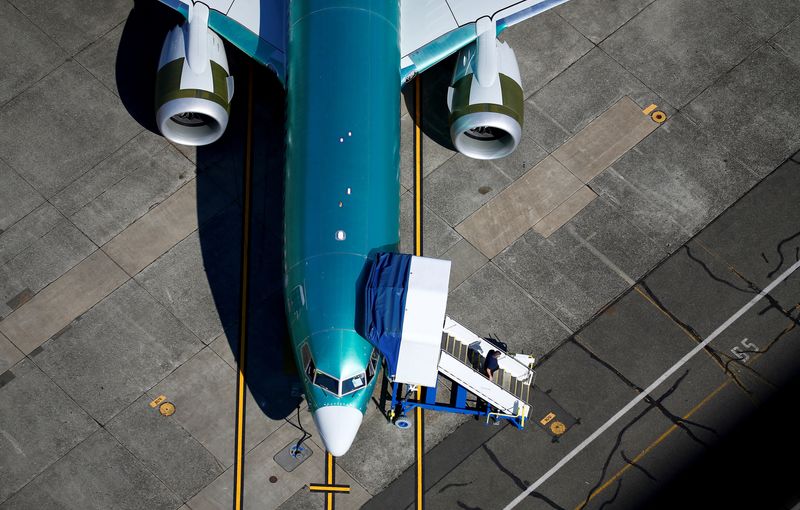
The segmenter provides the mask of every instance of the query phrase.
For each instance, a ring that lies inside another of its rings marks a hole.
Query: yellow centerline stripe
[[[423,214],[422,205],[422,134],[421,127],[422,121],[421,98],[421,76],[418,75],[415,80],[415,128],[414,135],[415,167],[414,192],[415,242],[414,254],[422,257],[422,218]],[[415,443],[416,465],[416,510],[423,510],[423,467],[424,441],[424,416],[422,407],[415,407]],[[416,393],[417,400],[422,400],[422,392],[419,388]]]
[[[422,145],[421,136],[421,76],[417,76],[415,80],[415,131],[414,135],[415,165],[415,185],[414,183],[415,195],[415,255],[422,256],[422,154],[421,149]]]
[[[661,305],[654,300],[645,292],[638,285],[634,285],[634,290],[655,307],[662,314],[675,324],[688,338],[697,343],[701,343],[702,339],[697,336],[677,321]],[[713,363],[717,365],[725,374],[727,377],[729,371],[721,360],[715,357],[708,349],[704,349],[705,353]],[[748,398],[753,399],[752,395],[749,395],[743,388],[739,386]]]
[[[585,500],[576,506],[574,510],[580,510],[589,502],[609,487],[629,469],[643,459],[647,454],[661,443],[679,427],[674,424],[654,441],[638,454],[627,464],[590,495],[588,499]],[[686,414],[682,418],[682,420],[687,420],[703,407],[733,381],[729,379],[710,393]]]
[[[574,508],[580,510],[589,502],[605,490],[634,465],[646,456],[651,451],[661,443],[679,427],[674,424],[643,450],[607,481],[592,493],[588,498]],[[727,379],[723,384],[710,393],[685,415],[681,420],[687,420],[717,395],[717,394],[734,381],[733,379]],[[636,291],[660,310],[665,313],[656,303],[652,301],[648,295],[635,286]],[[753,362],[765,353],[755,353],[752,358]],[[792,329],[796,326],[791,322],[784,331],[785,332]],[[682,327],[681,328],[690,338],[695,339],[693,335]]]
[[[325,472],[326,484],[330,486],[334,484],[334,472],[335,468],[334,459],[333,455],[329,452],[326,452],[326,465]],[[334,510],[334,494],[331,492],[327,492],[325,496],[325,502],[327,510]]]
[[[239,349],[237,367],[237,376],[235,453],[234,476],[235,480],[234,495],[234,509],[239,510],[243,507],[244,425],[246,380],[245,376],[246,364],[247,311],[250,229],[252,168],[253,95],[253,75],[252,62],[248,66],[248,109],[245,152],[245,164],[243,218],[242,261],[242,282]]]

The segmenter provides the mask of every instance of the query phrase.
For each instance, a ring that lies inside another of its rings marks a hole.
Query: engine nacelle
[[[499,42],[491,29],[491,36],[479,38],[477,42],[463,48],[459,53],[452,81],[448,91],[448,106],[450,110],[450,133],[452,141],[458,151],[472,158],[485,160],[505,157],[515,150],[521,139],[524,114],[521,80],[519,69],[513,49],[506,43]]]
[[[204,4],[198,3],[191,8],[187,21],[171,30],[167,35],[162,49],[156,82],[156,120],[160,131],[168,139],[179,144],[197,146],[210,144],[222,136],[227,126],[230,110],[230,101],[233,95],[233,79],[230,75],[227,59],[222,39],[207,27],[208,9]]]

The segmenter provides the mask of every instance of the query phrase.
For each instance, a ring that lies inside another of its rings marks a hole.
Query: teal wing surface
[[[285,83],[287,23],[287,0],[210,0],[203,3],[209,6],[209,27],[225,39],[258,62],[274,71],[280,80]],[[190,0],[159,0],[164,4],[181,13],[184,17],[188,16]]]
[[[465,46],[475,41],[478,35],[477,21],[482,18],[489,18],[495,22],[498,35],[506,28],[566,2],[568,0],[530,0],[520,1],[498,0],[401,0],[401,82],[405,83],[421,72],[434,65]]]

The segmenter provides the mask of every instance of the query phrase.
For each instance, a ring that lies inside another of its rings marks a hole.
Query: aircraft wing
[[[211,29],[258,62],[273,70],[281,81],[285,83],[286,49],[288,8],[286,0],[203,0],[209,8],[209,17],[208,24]],[[159,0],[164,4],[171,7],[187,17],[191,0]]]
[[[508,27],[563,3],[567,0],[436,0],[401,0],[401,79],[403,83],[475,40],[479,34],[477,21],[482,18],[489,18],[495,21],[497,34]]]

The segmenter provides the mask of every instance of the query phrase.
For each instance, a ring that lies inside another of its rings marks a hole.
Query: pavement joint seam
[[[58,462],[62,460],[67,455],[78,447],[104,427],[90,415],[88,416],[99,426],[91,432],[84,438],[72,447],[67,450],[63,455],[49,463],[38,472],[29,480],[13,493],[8,495],[8,497],[4,500],[0,500],[0,504],[6,503],[23,491],[26,487],[32,483],[46,471]],[[57,384],[56,386],[63,391]],[[71,398],[68,394],[67,398]]]
[[[133,168],[127,173],[121,176],[116,180],[111,183],[101,191],[86,200],[72,213],[68,216],[58,207],[53,204],[56,209],[70,219],[75,216],[87,206],[108,192],[119,183],[130,177],[138,171],[144,165],[140,164]],[[51,199],[55,198],[65,191],[73,184],[75,184],[79,179],[102,163],[102,161],[96,165],[54,194]],[[136,138],[147,130],[142,130],[137,136],[122,145],[119,149],[108,156],[103,161],[107,160],[133,143]],[[144,158],[151,157],[156,158],[170,148],[166,145],[156,150],[153,154],[149,154]],[[196,174],[189,179],[183,179],[185,182],[178,187],[170,196],[179,190],[188,183],[196,178]],[[147,212],[158,204],[158,202],[150,207]],[[50,199],[47,199],[51,204]]]
[[[662,402],[676,391],[679,385],[688,374],[688,369],[673,385],[662,393],[659,398],[648,397],[645,400],[649,405],[626,424],[622,428],[618,434],[616,440],[607,457],[596,485],[589,490],[589,494],[582,503],[575,507],[575,510],[583,510],[594,495],[600,495],[599,487],[608,487],[613,481],[603,484],[608,468],[617,451],[621,451],[623,459],[625,458],[624,451],[619,450],[622,444],[622,440],[626,432],[634,425],[646,416],[654,409],[659,409],[669,419],[673,422],[673,427],[681,428],[691,439],[700,444],[707,447],[706,443],[696,436],[683,422],[701,427],[702,428],[708,428],[696,423],[686,421],[668,413],[663,406]],[[625,467],[634,466],[645,472],[649,478],[653,478],[643,467],[639,466],[634,463],[628,462]],[[616,496],[616,492],[615,494],[610,501],[614,500]],[[713,429],[709,429],[713,433],[717,434]]]
[[[218,353],[211,348],[210,345],[205,345],[180,365],[176,367],[161,379],[154,383],[151,387],[147,389],[137,398],[111,417],[107,423],[109,423],[115,419],[134,404],[138,400],[143,396],[151,397],[147,394],[152,392],[155,387],[164,382],[178,370],[193,359],[201,354],[205,349],[209,349],[212,353],[222,361],[224,366],[229,367],[235,373],[236,369],[232,368]],[[202,443],[201,439],[195,436],[181,424],[179,420],[173,420],[175,424],[183,430],[208,452],[224,471],[217,476],[221,476],[234,464],[226,465]],[[256,443],[248,452],[255,448],[280,428],[284,425],[281,425],[271,432],[264,438]]]
[[[76,407],[95,423],[96,428],[87,434],[83,439],[67,450],[59,457],[46,465],[29,480],[4,500],[0,501],[1,504],[9,500],[18,494],[28,485],[59,461],[89,438],[93,436],[99,430],[105,428],[100,422],[86,410],[47,373],[39,366],[30,354],[29,354],[8,370],[11,371],[26,359],[42,374]]]
[[[110,436],[138,463],[140,468],[146,471],[162,484],[165,488],[181,502],[185,503],[182,497],[178,494],[163,480],[145,464],[145,462],[141,459],[132,451],[115,435],[109,430],[105,426],[101,425],[101,428]]]
[[[659,398],[654,398],[651,394],[644,398],[644,402],[648,403],[652,408],[656,408],[670,421],[676,426],[683,429],[691,436],[694,436],[685,425],[693,425],[699,428],[711,430],[699,423],[689,421],[676,415],[668,410],[662,402],[665,398],[672,394],[683,379],[691,372],[687,368],[671,389],[666,392]],[[595,361],[617,376],[623,382],[637,393],[643,393],[644,389],[626,377],[621,371],[592,351],[589,346],[582,343],[576,334],[573,341],[576,345],[587,353]]]
[[[55,221],[43,234],[22,247],[4,263],[2,265],[4,266],[20,257],[23,252],[29,248],[35,243],[52,232],[58,227],[60,222],[64,221],[68,222],[74,226],[71,221],[58,210],[54,208],[60,219]],[[46,205],[53,207],[45,198],[44,201],[24,216],[8,227],[3,233],[7,232],[14,226]],[[85,236],[83,232],[79,230],[80,233]],[[94,244],[91,239],[87,239]]]
[[[168,313],[185,329],[194,336],[203,347],[193,354],[183,363],[176,367],[165,376],[147,389],[132,402],[128,404],[108,418],[104,423],[109,423],[142,396],[146,394],[168,377],[184,364],[194,357],[208,346],[190,330],[176,317],[162,303],[151,296],[155,303],[162,308]],[[34,358],[26,354],[27,358],[61,390],[64,394],[68,396],[72,402],[101,427],[105,429],[105,424],[99,422],[89,411],[85,409],[63,388],[41,367],[37,364]],[[111,295],[125,285],[132,281],[148,294],[147,290],[133,278],[129,278],[105,297],[90,307],[81,314],[81,317],[85,315]],[[54,340],[53,336],[47,339],[39,346],[40,348],[49,342]],[[76,319],[73,319],[68,326],[72,324]]]
[[[596,43],[595,46],[599,47],[600,45],[640,15],[653,4],[658,0],[651,0],[648,4],[644,6],[635,14],[612,32]],[[576,28],[576,30],[581,31]]]
[[[44,30],[14,4],[12,0],[8,0],[8,5],[15,10],[60,50],[63,55],[64,59],[60,64],[58,64],[52,69],[36,80],[17,94],[0,104],[0,110],[2,110],[5,106],[38,83],[51,74],[56,70],[72,59],[69,53],[56,42],[49,33]]]
[[[566,324],[557,317],[547,308],[543,305],[531,294],[512,278],[510,278],[495,262],[493,258],[486,263],[488,264],[492,264],[504,278],[514,286],[534,303],[561,326],[568,335],[573,335],[575,332],[570,329]],[[519,276],[514,270],[509,268],[513,275]]]
[[[130,13],[124,19],[112,27],[94,40],[89,42],[89,43],[75,51],[76,52],[69,57],[73,60],[85,70],[105,88],[118,98],[120,97],[116,90],[110,88],[106,84],[80,61],[76,57],[89,48],[100,41],[109,34],[121,26],[126,24]]]
[[[94,164],[92,164],[78,175],[77,175],[71,180],[56,190],[47,198],[48,202],[53,198],[65,190],[69,186],[73,184],[82,177],[99,166],[104,163],[112,157],[120,152],[143,133],[147,130],[140,125],[140,129],[135,134],[125,141],[117,148],[111,151]],[[132,173],[140,167],[137,167],[128,174]]]
[[[138,286],[156,303],[162,308],[175,320],[185,329],[190,333],[205,347],[209,346],[213,341],[213,339],[207,343],[202,339],[185,323],[179,318],[174,314],[174,312],[163,303],[155,296],[143,285],[135,277],[130,277],[126,282],[131,280],[135,281]],[[224,334],[225,330],[224,325],[220,334]],[[198,352],[204,349],[201,348]],[[140,271],[137,275],[142,273]],[[117,290],[116,288],[114,292]]]
[[[729,271],[748,285],[748,289],[742,289],[729,282],[726,282],[714,275],[700,260],[690,256],[694,260],[699,264],[703,265],[707,273],[713,278],[743,293],[758,294],[762,289],[729,262],[719,254],[707,246],[701,240],[696,240],[697,244],[710,255],[717,259],[726,266]],[[788,315],[795,309],[795,305],[788,309],[782,307],[779,302],[772,297],[770,293],[765,296],[770,302],[771,307],[775,308],[796,324],[798,320]],[[781,260],[778,267],[768,274],[766,278],[771,278],[774,273],[783,268],[784,261]],[[777,249],[786,241],[794,238],[800,236],[799,232],[780,242]]]
[[[682,106],[674,105],[663,99],[665,103],[675,108],[676,112],[681,112],[693,102],[697,98],[731,72],[768,43],[768,41],[757,36],[756,38],[761,44],[755,45],[753,50],[745,55],[742,59],[735,63],[727,70],[722,72],[707,85],[694,94],[687,98]],[[641,78],[633,71],[629,69],[610,54],[607,53],[615,62],[645,85],[648,89],[652,91],[650,86],[643,82]],[[655,0],[645,8],[646,9],[655,3]],[[660,98],[660,94],[653,92]],[[641,14],[640,12],[637,16]]]
[[[636,292],[671,321],[689,338],[697,345],[704,343],[703,337],[690,325],[684,322],[674,313],[667,308],[647,285],[642,279],[634,288]],[[718,351],[709,344],[702,349],[722,371],[725,376],[731,378],[747,397],[752,400],[753,396],[751,391],[747,389],[743,382],[739,379],[738,375],[727,368]]]
[[[550,121],[567,136],[566,137],[565,142],[572,138],[575,135],[572,135],[570,130],[561,125],[559,122],[546,112],[534,101],[533,97],[532,97],[535,93],[525,100],[525,102],[533,107],[536,111],[536,112]],[[551,151],[546,149],[547,148],[542,147],[549,156],[559,148],[563,143]],[[561,75],[560,74],[556,76],[556,78]],[[579,58],[576,62],[582,59]]]
[[[733,381],[732,379],[726,379],[722,384],[703,399],[682,418],[687,419],[694,414],[726,387],[730,385]],[[676,423],[646,448],[639,453],[633,460],[634,464],[645,457],[677,428]],[[626,465],[616,474],[612,477],[586,500],[584,504],[591,500],[598,494],[604,490],[612,483],[626,472],[632,466]],[[796,324],[792,323],[777,336],[765,349],[761,349],[760,352],[753,352],[755,359],[765,353],[785,334],[795,328]],[[751,401],[756,408],[756,403]]]
[[[510,509],[516,506],[580,453],[606,431],[613,426],[631,410],[642,401],[679,370],[707,345],[724,332],[750,310],[767,294],[774,288],[782,283],[800,267],[800,260],[790,267],[774,280],[757,295],[751,299],[720,325],[701,343],[692,349],[647,387],[644,392],[639,394],[565,456],[536,481],[504,507]]]
[[[599,199],[615,211],[620,212],[619,220],[635,230],[645,239],[651,242],[654,246],[658,247],[662,257],[659,261],[654,263],[654,266],[645,271],[645,275],[653,270],[673,253],[678,250],[670,251],[670,245],[664,246],[654,239],[638,225],[628,220],[619,210],[619,203],[603,191],[599,192],[592,187],[591,182],[585,185],[598,197],[595,200]],[[689,234],[682,226],[669,217],[670,221],[674,222],[677,227],[684,233]],[[611,164],[605,171],[609,171],[616,175],[619,175]]]
[[[551,78],[544,83],[538,88],[532,91],[522,98],[527,102],[532,96],[544,88],[556,79],[562,74],[578,63],[580,61],[597,46],[597,45],[579,30],[575,28],[560,16],[556,10],[550,11],[558,18],[564,22],[580,36],[585,42],[589,43],[590,47],[589,49],[580,55],[573,61]]]
[[[575,224],[567,223],[564,226],[567,232],[585,248],[597,259],[599,260],[616,274],[630,286],[634,286],[637,283],[631,277],[615,264],[597,248],[586,239],[578,233],[574,225]]]
[[[778,339],[794,327],[800,325],[800,320],[791,314],[800,309],[800,302],[789,309],[783,307],[769,292],[765,297],[770,303],[766,309],[773,308],[777,310],[790,321],[789,328],[780,333],[777,338],[772,341],[766,349],[760,349],[756,351],[747,351],[748,353],[757,354],[762,354],[768,350]],[[756,294],[760,293],[762,289],[726,260],[720,255],[716,253],[700,241],[697,241],[701,248],[727,266],[727,269],[748,285],[749,289],[740,289],[731,283],[725,282],[730,286],[741,292],[749,294]],[[747,369],[764,383],[773,388],[777,386],[764,376],[749,364],[736,363],[736,367]],[[725,364],[726,370],[730,364],[740,361],[740,360],[723,352],[722,354],[729,359]],[[690,255],[690,258],[701,264],[709,275],[716,280],[723,281],[715,277],[707,267],[699,260]],[[783,267],[783,261],[781,261],[780,266],[769,274],[773,274]],[[799,233],[787,239],[796,237]]]
[[[460,288],[464,283],[476,273],[485,267],[490,261],[488,258],[481,266],[476,269],[471,273],[461,282],[453,288],[449,289],[448,296],[453,293],[456,289]],[[460,242],[462,241],[466,243],[477,252],[479,252],[476,247],[465,238],[456,232],[460,236],[460,240],[458,241],[446,251],[443,255],[447,253]],[[499,271],[501,269],[496,266]]]
[[[632,467],[637,467],[638,462],[642,460],[655,448],[660,444],[680,426],[675,423],[657,438],[631,460],[626,459],[626,465],[610,478],[602,485],[592,492],[589,497],[575,508],[575,510],[582,508],[598,495],[606,489]],[[721,391],[732,382],[729,378],[703,399],[682,418],[682,420],[687,420],[703,407]]]

